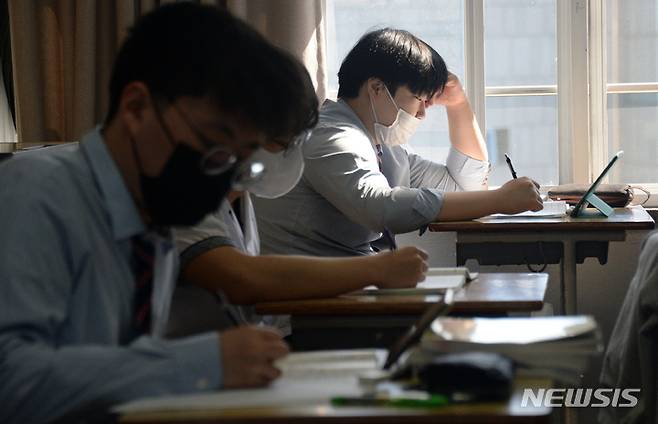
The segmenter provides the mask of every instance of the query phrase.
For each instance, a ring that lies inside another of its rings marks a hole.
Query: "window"
[[[2,70],[0,66],[0,142],[10,142],[14,143],[17,141],[17,137],[12,118],[4,85]]]
[[[490,181],[491,185],[501,185],[511,177],[504,160],[504,154],[508,153],[513,158],[518,175],[529,175],[544,185],[554,185],[558,183],[557,101],[556,32],[555,0],[489,0],[484,3],[485,30],[484,34],[486,97],[486,136],[492,170]]]
[[[607,85],[607,140],[610,154],[622,149],[626,154],[613,173],[612,179],[616,182],[631,182],[644,184],[658,181],[658,6],[656,1],[632,1],[608,0],[606,3],[605,18],[607,41],[606,57]]]
[[[486,138],[493,169],[490,181],[493,186],[510,179],[502,157],[505,152],[511,155],[519,173],[532,176],[545,186],[572,182],[589,183],[595,178],[615,152],[624,149],[625,155],[612,174],[611,181],[642,184],[657,194],[652,198],[658,201],[658,29],[658,0],[635,1],[609,0],[463,0],[419,1],[397,0],[327,0],[330,88],[335,93],[337,89],[336,73],[343,57],[363,33],[374,28],[392,26],[408,30],[431,44],[445,59],[450,69],[461,78]],[[440,108],[431,110],[411,144],[419,153],[437,161],[444,160],[449,144],[445,114]]]

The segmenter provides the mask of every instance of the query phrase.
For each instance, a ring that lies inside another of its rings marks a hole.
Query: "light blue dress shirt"
[[[155,235],[156,249],[153,301],[153,334],[136,337],[133,328],[134,277],[131,267],[131,236],[145,233],[145,229],[127,188],[97,128],[77,145],[18,155],[0,165],[0,355],[0,423],[46,422],[91,407],[96,410],[140,397],[215,389],[221,386],[221,352],[217,332],[177,340],[162,340],[176,268],[175,253],[171,240]]]
[[[372,255],[371,243],[379,239],[385,227],[396,234],[413,231],[435,220],[442,208],[444,191],[485,190],[490,166],[488,162],[474,159],[451,147],[445,165],[429,161],[412,152],[409,146],[382,146],[382,168],[380,172],[373,141],[361,120],[345,101],[327,101],[322,105],[319,122],[310,138],[303,147],[305,167],[302,179],[288,194],[276,199],[254,198],[263,254],[282,253],[328,256]]]

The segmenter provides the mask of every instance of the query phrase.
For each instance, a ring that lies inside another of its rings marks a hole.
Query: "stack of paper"
[[[512,218],[516,217],[521,218],[530,218],[534,217],[539,218],[557,218],[566,216],[569,207],[565,201],[545,201],[543,204],[543,209],[537,212],[527,211],[512,215],[504,214],[494,214],[490,217],[499,218]]]
[[[357,295],[425,295],[442,294],[448,289],[457,290],[464,286],[466,282],[471,280],[477,277],[477,273],[470,273],[468,269],[464,267],[442,268],[429,268],[426,274],[426,279],[413,288],[387,289],[379,289],[373,286],[370,286],[358,291],[351,293]]]
[[[446,317],[435,320],[430,330],[424,335],[420,345],[409,358],[412,364],[421,365],[440,353],[450,353],[474,351],[496,352],[509,357],[517,363],[524,374],[539,375],[553,378],[566,382],[577,382],[580,374],[586,369],[590,356],[603,351],[600,332],[594,318],[587,316],[571,316],[567,317],[502,318],[452,318]]]
[[[275,366],[281,370],[284,377],[298,379],[321,379],[327,377],[356,377],[360,375],[380,368],[385,361],[386,351],[382,349],[356,349],[352,350],[327,350],[293,353],[276,362]]]

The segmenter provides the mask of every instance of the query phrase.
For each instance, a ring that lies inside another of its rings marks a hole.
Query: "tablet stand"
[[[590,214],[586,212],[586,206],[588,203],[595,207],[600,212],[607,217],[609,217],[614,214],[614,209],[601,199],[592,192],[586,196],[584,200],[583,206],[576,215],[576,217],[580,217],[585,216]]]

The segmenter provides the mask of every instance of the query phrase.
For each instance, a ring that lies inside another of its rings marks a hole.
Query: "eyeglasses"
[[[238,164],[235,174],[233,176],[233,184],[237,186],[247,186],[261,179],[265,171],[265,167],[261,162],[251,161],[247,161],[239,163],[238,157],[230,147],[224,145],[220,145],[208,139],[187,117],[177,106],[172,104],[174,108],[192,131],[200,142],[207,148],[201,159],[199,165],[201,170],[205,175],[214,176],[220,175],[230,170]],[[158,110],[159,118],[163,127],[168,134],[168,128],[165,126]]]
[[[272,141],[283,148],[283,153],[284,157],[291,152],[294,151],[308,141],[312,134],[312,130],[306,130],[296,136],[289,141],[283,141],[275,139]]]
[[[265,173],[266,169],[263,163],[256,161],[248,161],[239,165],[234,174],[232,180],[232,186],[235,191],[248,191],[251,186],[261,181]]]

